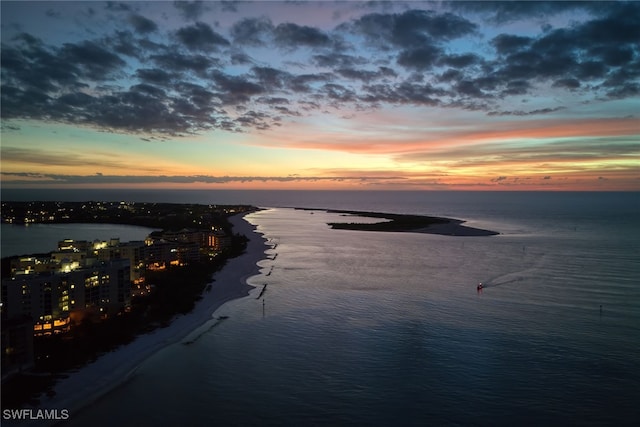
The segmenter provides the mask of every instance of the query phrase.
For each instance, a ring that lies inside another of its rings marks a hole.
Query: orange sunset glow
[[[499,15],[490,7],[454,2],[395,3],[387,6],[352,2],[274,2],[240,3],[229,8],[218,2],[203,2],[197,16],[187,15],[171,2],[126,3],[120,8],[101,4],[44,2],[2,2],[2,187],[7,188],[121,188],[503,190],[640,190],[640,52],[633,17],[637,3],[611,2],[602,7],[582,3],[564,4],[551,9],[528,4],[526,15],[510,9]]]

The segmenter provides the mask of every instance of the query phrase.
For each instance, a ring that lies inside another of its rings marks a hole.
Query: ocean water
[[[144,227],[115,224],[29,224],[28,226],[15,224],[1,224],[0,234],[1,242],[0,257],[27,255],[37,253],[46,253],[56,250],[59,241],[66,239],[93,241],[97,239],[105,241],[114,238],[120,238],[120,242],[143,240],[155,229]]]
[[[640,392],[640,193],[503,193],[267,192],[256,194],[228,192],[225,201],[219,194],[190,193],[192,203],[252,203],[267,208],[246,217],[267,240],[266,258],[260,262],[262,274],[248,279],[256,288],[248,297],[225,304],[215,315],[230,316],[189,345],[172,344],[145,361],[130,380],[84,410],[70,415],[69,426],[349,425],[455,425],[496,426],[529,425],[638,425]],[[468,225],[495,230],[502,234],[490,237],[461,237],[408,233],[365,232],[329,229],[326,223],[346,219],[340,214],[290,209],[286,206],[314,207],[439,215],[468,220]],[[482,293],[475,290],[478,282],[486,284]],[[266,283],[263,298],[257,298]]]

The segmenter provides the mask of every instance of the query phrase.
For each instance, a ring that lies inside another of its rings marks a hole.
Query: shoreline
[[[92,403],[124,384],[133,378],[139,366],[147,359],[170,345],[178,343],[202,327],[208,322],[217,320],[213,315],[226,302],[247,296],[254,287],[247,283],[248,278],[260,273],[260,268],[257,263],[268,256],[264,253],[268,249],[265,238],[244,217],[248,212],[228,218],[233,226],[233,232],[245,235],[248,239],[246,251],[241,255],[228,260],[226,265],[212,276],[210,283],[212,287],[210,292],[204,291],[191,312],[174,317],[168,326],[137,337],[133,341],[110,352],[101,355],[94,361],[73,372],[63,374],[68,376],[58,381],[53,388],[56,395],[49,397],[45,394],[40,395],[40,404],[32,410],[68,409],[70,420],[74,414],[83,410]],[[39,425],[64,425],[65,420],[33,420]],[[20,425],[32,424],[23,420]]]

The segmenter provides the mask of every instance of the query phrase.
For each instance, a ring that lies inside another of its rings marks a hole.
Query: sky
[[[250,2],[109,2],[1,1],[1,182],[3,188],[132,188],[422,190],[640,190],[640,2],[445,2],[268,1]]]

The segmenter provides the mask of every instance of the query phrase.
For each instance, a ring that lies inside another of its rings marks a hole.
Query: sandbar
[[[494,231],[476,228],[462,225],[465,221],[456,219],[419,215],[399,214],[337,210],[326,210],[326,212],[343,214],[347,216],[355,216],[377,218],[385,220],[385,221],[374,223],[342,222],[335,222],[327,224],[334,229],[369,231],[394,232],[409,232],[433,234],[453,236],[491,236],[500,234]]]

